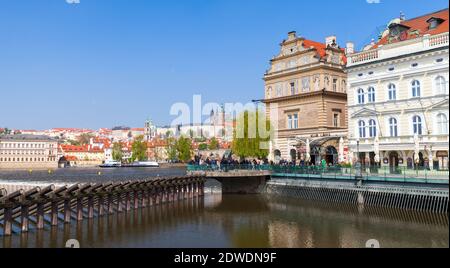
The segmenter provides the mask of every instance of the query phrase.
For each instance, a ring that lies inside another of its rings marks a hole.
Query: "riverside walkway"
[[[22,189],[12,192],[0,188],[0,235],[8,236],[17,232],[29,232],[30,225],[39,230],[49,226],[56,226],[61,223],[70,224],[74,221],[80,221],[129,211],[154,205],[199,197],[204,195],[204,176],[185,176],[183,177],[172,177],[133,181],[97,184],[76,184],[59,187],[52,185],[34,187],[26,190]]]
[[[288,195],[308,200],[321,201],[335,203],[346,203],[371,206],[396,208],[409,210],[426,211],[436,213],[448,213],[449,185],[448,171],[384,169],[380,168],[364,169],[358,177],[355,169],[336,167],[323,168],[309,167],[254,165],[233,165],[231,166],[188,166],[188,173],[192,175],[201,175],[207,178],[219,180],[225,188],[224,193],[254,193],[263,192],[269,194]]]
[[[317,167],[286,166],[258,165],[228,165],[224,166],[188,165],[188,173],[193,174],[203,174],[207,176],[231,176],[239,173],[245,176],[245,173],[256,174],[260,173],[269,175],[273,178],[287,178],[291,179],[296,178],[342,181],[349,181],[351,182],[356,180],[357,171],[355,168],[335,167],[329,167],[325,168]],[[403,168],[392,169],[383,167],[384,168],[363,168],[359,179],[363,182],[399,183],[410,184],[438,185],[449,186],[449,170],[432,170],[422,169],[418,170]]]

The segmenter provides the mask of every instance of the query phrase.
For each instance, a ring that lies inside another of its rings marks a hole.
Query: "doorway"
[[[335,147],[331,146],[328,146],[326,149],[326,156],[325,154],[327,165],[337,165],[338,161],[338,152]]]
[[[392,173],[396,173],[398,172],[399,162],[399,156],[397,152],[391,152],[389,155],[389,162],[390,172]]]

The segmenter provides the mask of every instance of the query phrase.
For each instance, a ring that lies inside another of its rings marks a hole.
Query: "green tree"
[[[112,153],[113,160],[118,161],[122,161],[123,154],[122,151],[122,144],[118,142],[117,142],[113,144]]]
[[[1,133],[0,134],[10,135],[11,134],[11,130],[7,128],[4,128],[3,132]]]
[[[241,158],[250,157],[266,158],[269,154],[268,145],[272,136],[272,128],[269,120],[261,113],[257,112],[245,111],[238,116],[236,127],[233,134],[232,151]],[[258,125],[261,121],[261,126]]]
[[[184,162],[189,162],[187,161],[191,160],[192,152],[192,144],[191,139],[182,136],[182,137],[179,138],[176,144],[178,159]]]
[[[209,146],[205,143],[201,143],[200,145],[199,143],[199,150],[203,151],[207,149],[208,147]]]
[[[177,148],[177,141],[175,138],[171,137],[170,136],[167,140],[167,149],[166,147],[168,159],[172,161],[178,160],[177,157],[178,157]]]
[[[141,134],[141,136],[138,136],[134,141],[132,145],[132,161],[143,161],[147,159],[147,144],[144,140],[144,138]]]
[[[79,146],[80,144],[80,142],[76,140],[68,140],[67,143],[71,144],[69,145]]]
[[[213,137],[210,141],[209,148],[208,146],[209,150],[215,150],[219,149],[219,143],[215,137]]]

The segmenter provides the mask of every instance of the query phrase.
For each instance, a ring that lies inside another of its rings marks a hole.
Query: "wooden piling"
[[[84,198],[81,197],[77,198],[77,217],[76,215],[77,221],[82,221],[83,219],[83,199]]]
[[[57,226],[58,224],[58,202],[56,201],[52,201],[51,204],[51,226]]]
[[[4,234],[6,236],[10,236],[12,233],[12,208],[10,207],[5,207],[3,216],[4,224],[3,222]]]
[[[88,219],[92,219],[94,216],[94,196],[90,195],[89,197],[88,195]]]
[[[45,213],[49,213],[51,227],[57,226],[59,213],[63,213],[63,222],[67,225],[72,223],[72,212],[74,212],[74,218],[79,222],[85,218],[84,210],[87,209],[87,219],[93,219],[96,214],[100,217],[106,213],[110,215],[116,212],[129,211],[165,203],[171,203],[196,196],[201,193],[202,186],[201,181],[192,177],[176,177],[172,178],[163,178],[155,180],[146,180],[133,182],[97,184],[76,184],[69,187],[65,186],[55,189],[54,184],[42,189],[36,187],[26,192],[21,190],[9,195],[4,191],[0,191],[0,219],[2,223],[0,227],[6,237],[13,233],[13,223],[18,222],[22,233],[27,233],[31,222],[30,217],[36,217],[35,227],[39,230],[44,229],[44,219]]]
[[[28,221],[29,213],[29,206],[27,205],[23,205],[21,209],[21,229],[22,233],[24,233],[28,232],[29,226],[29,219]]]
[[[71,222],[71,204],[70,199],[65,199],[64,202],[64,223],[66,224],[70,224]]]

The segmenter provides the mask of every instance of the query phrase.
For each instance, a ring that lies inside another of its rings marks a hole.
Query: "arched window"
[[[436,94],[445,94],[446,92],[446,81],[444,77],[442,76],[438,76],[435,80]]]
[[[393,137],[397,137],[398,135],[398,123],[396,118],[390,118],[389,120],[390,136]]]
[[[423,135],[422,134],[422,120],[420,116],[414,116],[413,119],[413,134]]]
[[[366,136],[366,125],[364,121],[360,120],[358,124],[359,128],[359,137],[361,138],[365,138]]]
[[[448,120],[446,115],[442,113],[441,113],[437,115],[437,128],[438,134],[448,134]]]
[[[396,91],[396,87],[393,83],[389,84],[388,89],[389,100],[396,100],[396,95],[397,97]]]
[[[420,82],[418,80],[414,80],[411,85],[412,85],[412,95],[413,99],[415,97],[420,97],[421,95],[421,89]]]
[[[359,90],[358,88],[358,104],[364,104],[365,102],[364,90],[360,88]]]
[[[377,135],[377,130],[376,121],[372,119],[372,120],[369,121],[369,137],[376,137]]]
[[[369,87],[368,92],[368,102],[371,103],[375,102],[375,89],[373,87]]]

